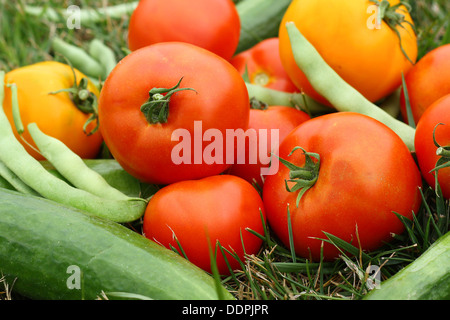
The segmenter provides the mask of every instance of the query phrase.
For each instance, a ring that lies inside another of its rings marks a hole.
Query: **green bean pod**
[[[246,84],[250,99],[251,98],[255,98],[269,105],[279,105],[284,106],[295,107],[313,114],[323,113],[327,113],[333,111],[333,109],[327,106],[322,105],[305,94],[299,92],[293,93],[280,91],[257,85],[246,82]]]
[[[119,19],[125,15],[130,15],[137,6],[139,1],[134,1],[127,3],[122,3],[105,7],[97,8],[79,8],[79,19],[81,24],[96,23],[103,21],[108,18]],[[24,5],[23,8],[26,13],[35,16],[42,16],[47,19],[54,22],[58,22],[69,19],[75,12],[68,10],[56,10],[48,6],[40,6]]]
[[[54,167],[57,171],[73,185],[78,188],[86,191],[106,199],[119,200],[129,200],[130,198],[118,190],[110,186],[102,176],[87,166],[81,157],[68,148],[63,142],[44,133],[40,130],[36,123],[30,123],[27,127],[32,138],[36,144],[40,152]]]
[[[86,51],[79,47],[68,43],[61,39],[56,37],[52,39],[52,47],[54,51],[62,55],[67,58],[73,66],[75,68],[79,70],[86,75],[90,77],[97,78],[102,78],[105,72],[103,66],[86,52]]]
[[[93,39],[89,44],[88,53],[101,64],[104,70],[104,74],[102,79],[106,79],[109,74],[114,68],[116,66],[117,62],[115,55],[112,49],[110,48],[98,39]]]
[[[20,192],[25,194],[29,194],[38,196],[38,193],[31,188],[22,181],[1,161],[0,162],[0,175],[4,180],[8,182],[11,187]]]
[[[336,110],[354,112],[369,116],[385,124],[397,133],[411,151],[414,151],[414,141],[415,129],[403,122],[396,119],[379,107],[368,100],[359,92],[342,79],[323,59],[314,47],[301,33],[296,26],[294,22],[287,22],[286,26],[291,44],[292,51],[297,65],[303,72],[306,76],[314,89],[331,103]]]

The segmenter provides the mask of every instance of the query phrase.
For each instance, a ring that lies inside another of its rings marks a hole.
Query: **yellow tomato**
[[[417,59],[417,45],[416,36],[412,27],[413,22],[405,6],[393,7],[400,2],[396,0],[389,1],[391,6],[389,14],[396,13],[400,19],[402,14],[405,21],[396,27],[402,42],[397,35],[383,20],[378,20],[378,13],[382,12],[374,1],[364,0],[294,0],[287,9],[281,23],[279,32],[280,48],[280,54],[283,65],[296,86],[308,95],[325,104],[328,102],[316,92],[309,83],[302,71],[297,66],[293,57],[287,32],[285,26],[286,22],[293,21],[300,31],[317,50],[328,64],[346,81],[372,102],[376,102],[390,94],[401,85],[401,76],[409,71]]]
[[[29,123],[35,122],[43,132],[60,140],[82,158],[95,158],[99,151],[103,140],[99,130],[90,135],[86,134],[96,127],[96,120],[90,123],[84,132],[83,128],[90,115],[77,108],[69,92],[55,92],[59,90],[72,88],[75,83],[72,68],[68,65],[53,61],[45,61],[12,70],[5,75],[5,84],[15,83],[17,87],[18,99],[21,119],[26,131],[21,135],[25,140],[35,147],[34,143],[26,128]],[[14,129],[11,100],[11,88],[5,85],[4,111]],[[31,148],[19,138],[18,133],[14,130],[17,138],[31,155],[39,160],[44,160],[43,156]],[[99,91],[95,85],[89,81],[86,89],[98,97]],[[86,76],[74,68],[77,84]]]

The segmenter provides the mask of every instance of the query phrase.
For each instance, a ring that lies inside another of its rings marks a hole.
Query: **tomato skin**
[[[193,1],[177,0],[141,0],[131,16],[129,25],[128,36],[129,49],[133,51],[148,45],[160,42],[175,41],[187,42],[209,50],[221,56],[227,60],[231,59],[238,45],[240,33],[240,19],[234,3],[230,0],[197,0]]]
[[[69,65],[53,61],[45,61],[12,70],[5,75],[5,83],[16,83],[21,119],[25,129],[22,137],[36,147],[26,128],[29,123],[35,122],[43,132],[61,141],[82,158],[95,158],[98,154],[103,140],[99,131],[89,136],[83,132],[83,127],[89,116],[78,109],[72,101],[68,93],[48,94],[52,92],[73,87],[74,82],[73,73]],[[4,111],[14,129],[11,100],[11,89],[5,85]],[[14,130],[15,135],[29,153],[38,160],[44,160],[43,156],[23,142],[18,133]],[[98,88],[90,81],[87,89],[97,96],[99,95]],[[79,71],[74,69],[78,83],[85,76]],[[87,127],[87,131],[93,130],[95,121]]]
[[[391,239],[391,233],[401,233],[405,228],[393,211],[410,218],[412,210],[417,212],[421,202],[419,190],[421,179],[420,173],[407,147],[395,133],[379,122],[366,116],[354,113],[342,112],[318,117],[305,122],[292,131],[283,141],[279,149],[280,157],[299,166],[303,166],[305,158],[300,149],[288,156],[294,147],[300,146],[308,152],[319,153],[321,162],[318,179],[312,187],[304,193],[297,208],[296,202],[298,193],[286,191],[285,179],[289,179],[289,170],[282,164],[278,173],[267,177],[263,190],[263,198],[269,225],[286,246],[289,246],[287,211],[289,206],[295,250],[298,255],[317,261],[320,259],[321,241],[313,238],[326,239],[325,231],[365,250],[373,250]],[[325,260],[331,260],[337,257],[339,252],[332,244],[324,243],[323,253]]]
[[[283,106],[270,106],[266,109],[251,109],[250,111],[249,130],[255,130],[259,141],[261,139],[258,134],[260,129],[267,130],[267,150],[272,150],[275,154],[280,142],[298,125],[310,119],[310,116],[306,113],[300,110],[291,107]],[[270,166],[267,164],[263,164],[259,155],[256,163],[251,163],[249,160],[249,155],[247,152],[245,163],[241,164],[237,163],[231,166],[228,172],[230,174],[238,176],[251,183],[256,182],[259,186],[263,186],[263,179],[261,176],[261,168]],[[271,131],[273,129],[278,130],[278,141],[273,141],[274,146],[272,144]]]
[[[243,75],[247,72],[250,83],[261,85],[268,88],[288,92],[297,92],[299,91],[289,77],[281,62],[279,51],[279,41],[278,37],[274,37],[263,40],[254,46],[234,56],[229,62]]]
[[[450,93],[431,104],[425,111],[417,124],[415,138],[415,148],[418,162],[423,176],[427,183],[433,188],[435,188],[435,174],[430,172],[436,165],[436,163],[440,157],[436,153],[437,148],[433,140],[433,133],[437,124],[443,123],[436,128],[435,137],[438,144],[443,147],[450,145]],[[442,191],[443,195],[446,199],[450,199],[450,167],[438,170],[438,181]]]
[[[375,4],[367,0],[294,0],[287,9],[280,25],[279,35],[280,43],[280,54],[283,65],[291,78],[298,88],[322,104],[330,105],[327,101],[314,90],[304,74],[296,65],[290,45],[290,41],[284,24],[289,21],[295,22],[296,26],[306,38],[317,50],[328,64],[348,83],[356,89],[370,101],[375,102],[387,96],[401,85],[401,73],[406,74],[412,65],[406,58],[400,49],[399,40],[395,33],[383,22],[380,29],[372,29],[368,27],[371,17],[367,9]],[[416,37],[410,26],[405,23],[398,30],[402,39],[402,45],[411,60],[415,62],[417,55],[417,44]],[[404,12],[400,12],[405,14],[406,20],[412,23],[410,15]],[[391,5],[398,3],[398,0],[390,0]],[[319,28],[317,21],[321,21]]]
[[[172,184],[161,189],[151,198],[145,213],[143,223],[143,232],[146,237],[169,248],[171,245],[178,249],[179,247],[173,236],[174,233],[189,260],[206,271],[211,272],[208,239],[212,249],[215,250],[217,239],[224,248],[233,252],[232,248],[236,252],[241,260],[245,260],[241,240],[241,233],[246,254],[256,254],[263,241],[245,229],[248,228],[264,235],[263,222],[265,214],[262,200],[256,189],[243,179],[229,175],[209,176],[199,180],[182,181]],[[219,251],[216,261],[220,273],[225,274],[229,273],[225,260]],[[227,258],[233,269],[239,268],[238,261],[227,254]]]
[[[188,43],[176,42],[157,43],[135,51],[122,60],[110,74],[103,86],[99,101],[99,116],[102,134],[112,154],[125,170],[142,181],[159,184],[167,184],[182,180],[195,179],[221,173],[232,164],[225,161],[208,164],[203,157],[199,163],[195,163],[196,145],[200,144],[200,153],[212,142],[198,141],[195,131],[195,121],[201,121],[203,133],[210,128],[219,131],[225,138],[227,129],[247,129],[249,118],[249,100],[246,86],[242,78],[229,62],[206,50]],[[150,124],[140,109],[141,105],[148,100],[151,88],[171,88],[182,78],[180,87],[195,89],[177,92],[171,97],[167,122]],[[183,137],[178,142],[171,137],[176,129],[185,129],[191,136],[191,163],[176,164],[172,157],[172,150],[183,141]],[[226,142],[224,137],[222,147],[226,151]]]
[[[408,92],[412,114],[417,125],[422,115],[429,106],[440,98],[450,93],[450,43],[436,48],[424,55],[405,76],[405,81]],[[405,122],[408,123],[404,93],[402,88],[400,99],[401,112]]]

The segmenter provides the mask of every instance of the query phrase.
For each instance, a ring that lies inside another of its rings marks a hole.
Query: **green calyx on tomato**
[[[284,159],[280,158],[280,161],[290,170],[289,175],[289,179],[285,180],[286,186],[287,191],[292,192],[296,192],[299,190],[301,190],[298,195],[296,201],[297,207],[304,193],[315,184],[317,180],[319,175],[320,163],[320,155],[316,153],[306,152],[303,148],[299,147],[295,147],[288,156],[289,156],[298,149],[302,150],[305,157],[305,165],[302,167],[296,165]],[[288,182],[293,182],[294,186],[289,188]],[[317,159],[316,163],[313,158]]]
[[[379,19],[384,21],[389,27],[393,32],[395,32],[399,39],[401,51],[405,56],[410,63],[413,64],[415,63],[409,58],[402,45],[401,41],[401,37],[397,28],[399,26],[403,28],[402,23],[408,23],[415,32],[415,26],[410,22],[405,19],[405,15],[402,14],[396,11],[400,6],[404,6],[409,13],[411,10],[410,4],[405,1],[400,1],[399,3],[392,6],[390,5],[389,1],[385,0],[380,1],[378,0],[369,0],[374,3],[378,6],[379,14]]]
[[[145,103],[141,105],[140,110],[145,116],[147,120],[150,124],[161,123],[166,123],[168,118],[169,110],[169,104],[171,96],[175,93],[181,91],[185,90],[189,90],[196,91],[192,88],[178,88],[183,78],[183,76],[174,87],[168,88],[152,88],[149,92],[149,99]]]
[[[264,102],[253,97],[251,98],[250,99],[250,107],[251,109],[260,110],[267,110],[269,106],[268,104]]]
[[[441,146],[436,140],[435,135],[436,129],[437,129],[439,125],[443,125],[443,123],[438,123],[435,127],[433,133],[433,139],[434,143],[437,148],[436,153],[436,155],[440,156],[439,160],[437,161],[436,166],[432,171],[438,171],[438,170],[443,168],[450,167],[450,145],[448,146]]]
[[[86,114],[92,114],[86,121],[83,127],[83,130],[88,136],[91,135],[97,131],[99,127],[98,114],[98,103],[97,98],[95,94],[88,90],[88,86],[89,80],[84,76],[77,85],[76,75],[74,71],[73,67],[71,67],[73,73],[74,81],[74,85],[70,88],[62,89],[50,92],[49,94],[57,94],[61,92],[68,92],[72,101],[77,108],[82,112]],[[96,127],[87,133],[87,128],[89,124],[94,121],[97,121]]]

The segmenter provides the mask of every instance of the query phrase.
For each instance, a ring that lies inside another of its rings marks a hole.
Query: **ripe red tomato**
[[[436,154],[438,147],[434,144],[433,135],[435,131],[435,138],[438,145],[442,147],[446,147],[450,146],[450,93],[430,105],[425,111],[417,124],[415,136],[415,148],[418,162],[424,178],[431,187],[435,188],[435,172],[429,172],[436,167],[437,162],[441,157]],[[446,199],[450,199],[450,167],[446,167],[438,170],[438,181],[442,191],[443,195]],[[450,160],[447,150],[446,161]]]
[[[241,76],[230,63],[209,51],[187,43],[179,42],[167,42],[156,44],[134,51],[123,59],[113,70],[105,82],[99,98],[99,110],[100,128],[106,144],[115,158],[126,171],[145,182],[160,184],[166,184],[182,180],[199,178],[223,172],[234,162],[225,159],[227,154],[227,140],[214,140],[214,137],[226,137],[226,130],[247,129],[249,118],[249,100],[246,86]],[[151,90],[155,88],[172,88],[181,80],[179,87],[185,90],[172,93],[158,94]],[[170,95],[169,104],[160,103]],[[206,137],[206,132],[217,134]],[[215,154],[213,159],[207,153]],[[162,119],[156,119],[162,114]]]
[[[310,116],[306,113],[300,110],[291,107],[283,106],[268,106],[267,108],[257,109],[250,109],[250,116],[248,132],[248,142],[252,136],[256,148],[248,148],[244,163],[236,163],[231,166],[227,173],[241,177],[251,183],[257,183],[260,187],[264,184],[261,169],[270,167],[267,161],[271,156],[271,152],[277,154],[279,143],[297,126],[305,121],[309,120]],[[263,143],[266,145],[267,155],[265,154],[261,158],[259,143]],[[250,151],[256,152],[258,156],[256,160],[250,161]],[[262,131],[268,135],[261,136],[260,133]],[[272,130],[276,130],[275,135],[272,135]],[[273,166],[276,170],[277,165]],[[253,137],[250,133],[254,133]]]
[[[268,88],[288,92],[297,92],[299,91],[288,75],[281,62],[279,51],[279,39],[276,37],[263,40],[254,46],[234,56],[230,61],[243,76],[247,72],[250,83],[260,85]]]
[[[408,92],[412,114],[417,125],[423,113],[429,106],[440,98],[450,93],[450,43],[439,47],[425,54],[405,76],[405,81]],[[408,123],[405,100],[403,90],[400,97],[401,111],[404,121]]]
[[[228,60],[233,56],[239,43],[240,31],[240,18],[234,3],[230,0],[196,0],[192,1],[180,0],[141,0],[131,16],[129,24],[128,35],[129,49],[133,51],[148,45],[160,42],[175,41],[187,42],[201,47],[211,51]]]
[[[313,185],[304,192],[297,205],[300,190],[294,190],[295,177],[306,173],[300,170],[292,171],[293,176],[289,176],[291,171],[286,165],[281,165],[278,174],[267,177],[263,188],[263,198],[268,222],[274,232],[286,246],[289,246],[288,224],[288,207],[292,226],[295,252],[299,255],[316,261],[320,259],[321,251],[321,241],[316,238],[326,239],[324,232],[329,233],[365,250],[373,250],[392,238],[391,233],[399,234],[404,230],[404,226],[394,212],[412,218],[412,211],[417,212],[421,202],[421,196],[418,187],[422,185],[420,173],[407,147],[395,133],[383,124],[369,117],[355,113],[343,112],[322,116],[306,121],[291,132],[280,145],[280,157],[299,167],[305,167],[305,156],[300,148],[290,154],[295,148],[301,146],[306,152],[319,154],[320,163],[312,155],[308,163],[315,163],[319,168],[312,166],[304,179]],[[332,244],[324,243],[323,256],[325,260],[331,260],[337,257],[340,251]],[[286,179],[290,190],[286,189]]]
[[[280,54],[283,65],[293,81],[307,95],[324,104],[329,104],[324,98],[315,91],[304,74],[296,64],[292,52],[290,42],[285,25],[289,21],[295,22],[296,26],[306,38],[317,50],[328,64],[348,83],[356,89],[370,101],[375,102],[387,96],[398,88],[402,83],[401,73],[405,74],[413,66],[401,49],[398,36],[383,20],[381,24],[376,23],[377,11],[375,3],[365,0],[293,0],[286,11],[280,25],[279,35],[280,43]],[[401,44],[406,54],[413,63],[417,60],[417,44],[415,32],[407,22],[413,24],[411,17],[404,6],[399,6],[394,12],[404,16],[405,22],[396,28],[401,38]],[[398,4],[400,0],[389,0],[391,7]]]
[[[197,180],[183,181],[172,184],[159,190],[150,200],[144,216],[143,225],[143,232],[146,237],[169,248],[171,245],[179,250],[176,238],[190,262],[211,273],[210,248],[215,252],[217,240],[225,249],[237,254],[241,261],[245,261],[244,252],[248,254],[256,254],[262,244],[262,240],[247,230],[247,228],[264,235],[263,224],[265,217],[264,207],[261,197],[254,187],[241,178],[229,175],[216,175]],[[225,260],[218,247],[218,252],[216,261],[220,274],[230,273]],[[239,262],[226,252],[227,259],[233,269],[239,268]]]

